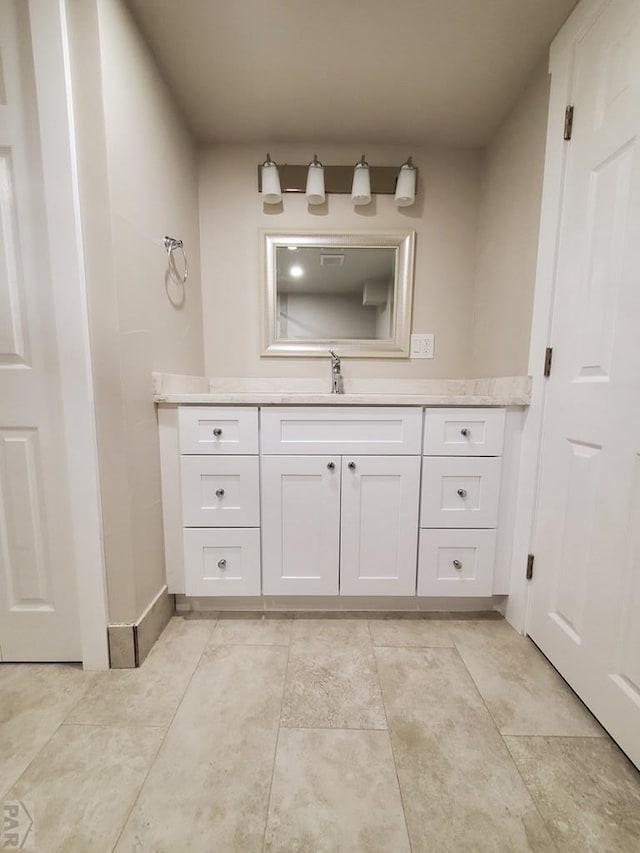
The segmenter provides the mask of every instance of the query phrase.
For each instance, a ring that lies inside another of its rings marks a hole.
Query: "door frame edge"
[[[56,334],[58,341],[67,470],[72,521],[73,552],[82,662],[85,670],[109,669],[107,596],[92,368],[89,330],[87,289],[78,180],[76,143],[72,104],[72,82],[65,0],[28,0],[42,155],[42,163]]]

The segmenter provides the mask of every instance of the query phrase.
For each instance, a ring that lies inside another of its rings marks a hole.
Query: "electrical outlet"
[[[434,333],[428,333],[426,334],[411,334],[410,357],[413,359],[417,358],[424,359],[433,359],[434,355]]]

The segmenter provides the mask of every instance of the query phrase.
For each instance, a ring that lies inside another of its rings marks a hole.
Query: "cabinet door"
[[[355,457],[344,456],[343,461],[340,592],[344,595],[415,595],[416,583],[420,462],[420,457],[375,456]]]
[[[341,458],[337,456],[264,456],[261,460],[262,543],[263,593],[267,595],[336,595],[338,591],[340,525],[340,484]]]

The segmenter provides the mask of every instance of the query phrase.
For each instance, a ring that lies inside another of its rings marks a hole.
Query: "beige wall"
[[[285,195],[283,210],[264,208],[257,190],[257,163],[263,161],[267,150],[279,162],[308,163],[315,151],[310,145],[266,144],[219,146],[203,149],[200,159],[200,209],[205,369],[210,376],[329,376],[328,366],[322,359],[261,358],[260,292],[258,232],[260,228],[325,229],[366,229],[413,228],[417,232],[413,327],[414,332],[434,332],[436,357],[432,360],[382,359],[348,359],[343,366],[344,374],[353,377],[460,377],[466,374],[470,351],[480,152],[411,146],[353,146],[320,144],[316,153],[327,164],[354,164],[364,149],[371,164],[399,166],[411,153],[420,170],[417,201],[414,207],[396,210],[391,196],[377,196],[367,208],[354,209],[349,196],[328,196],[327,211],[311,212],[302,196]]]
[[[472,332],[472,342],[469,375],[473,377],[527,374],[528,358],[541,200],[549,90],[548,61],[545,55],[524,91],[484,152],[478,215],[478,230]]]
[[[151,372],[203,373],[200,283],[197,166],[194,145],[146,48],[121,0],[68,0],[70,23],[86,260],[89,280],[90,320],[96,404],[110,622],[131,622],[138,617],[165,583],[161,512],[158,437],[155,411],[152,401]],[[161,239],[166,233],[183,239],[189,256],[190,276],[184,291],[165,280],[167,259]]]

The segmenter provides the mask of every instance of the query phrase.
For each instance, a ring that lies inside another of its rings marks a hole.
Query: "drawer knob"
[[[467,490],[463,488],[461,488],[457,490],[457,494],[458,494],[460,498],[465,498],[467,495]]]
[[[462,569],[463,565],[460,560],[456,559],[453,560],[453,565],[455,569],[460,570]]]
[[[220,498],[224,496],[225,492],[224,488],[220,488],[216,490],[216,496]]]
[[[222,429],[218,427],[217,427],[213,429],[213,435],[216,437],[218,437],[222,436]]]
[[[352,461],[351,460],[348,464],[348,468],[352,470],[355,470],[356,468],[356,463]]]
[[[327,468],[332,471],[336,468],[335,463],[331,461],[327,464]]]
[[[465,427],[463,427],[460,431],[462,436],[466,438],[469,434],[469,429]]]
[[[217,564],[220,569],[225,569],[227,561],[223,558],[218,561],[218,564]]]

